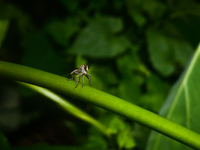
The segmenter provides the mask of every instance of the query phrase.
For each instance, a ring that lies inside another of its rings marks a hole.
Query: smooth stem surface
[[[113,112],[117,114],[133,120],[163,134],[180,142],[184,143],[184,144],[196,149],[200,149],[200,135],[184,127],[174,123],[162,117],[144,109],[121,99],[101,91],[97,90],[94,88],[85,85],[82,89],[80,84],[75,91],[74,89],[76,83],[73,81],[66,81],[66,78],[46,72],[28,67],[11,63],[0,61],[0,75],[9,79],[19,81],[25,82],[43,87],[62,93],[72,97],[100,107],[108,110]]]

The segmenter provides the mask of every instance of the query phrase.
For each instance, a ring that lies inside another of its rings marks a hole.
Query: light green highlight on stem
[[[68,113],[69,113],[74,116],[82,120],[87,122],[95,127],[99,130],[104,134],[109,137],[111,133],[110,134],[109,129],[99,122],[89,115],[78,108],[76,107],[65,99],[57,94],[47,89],[37,86],[34,85],[21,82],[17,82],[28,87],[39,93],[48,98],[56,103]]]

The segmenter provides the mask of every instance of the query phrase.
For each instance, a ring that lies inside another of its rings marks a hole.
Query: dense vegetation
[[[82,64],[90,65],[89,73],[92,77],[93,88],[109,93],[165,117],[200,134],[200,129],[198,125],[199,111],[198,92],[194,93],[198,86],[198,72],[198,53],[191,57],[199,42],[200,36],[200,5],[198,1],[192,0],[173,1],[169,0],[112,0],[108,1],[104,0],[77,0],[69,1],[65,0],[51,1],[38,0],[32,2],[23,0],[13,1],[0,0],[0,60],[7,61],[39,69],[63,76],[68,77],[70,72]],[[111,149],[152,149],[162,147],[164,143],[168,143],[166,149],[174,148],[179,149],[189,149],[188,147],[173,140],[169,141],[156,133],[150,134],[150,129],[126,118],[122,117],[98,107],[79,101],[69,96],[63,96],[76,106],[92,116],[102,124],[109,128],[113,135],[109,138],[84,121],[72,116],[55,105],[55,103],[24,86],[0,77],[0,145],[20,149],[24,146],[34,146],[38,148],[46,146],[57,146],[56,149],[68,147],[75,147],[79,148],[92,147]],[[170,90],[180,76],[180,80],[172,90],[177,94],[172,93],[168,96]],[[160,136],[156,148],[154,146],[156,136]],[[194,65],[187,69],[191,59]],[[186,99],[191,96],[190,101],[185,103]],[[88,81],[84,78],[87,86]],[[176,101],[173,105],[168,104]],[[173,106],[174,111],[170,110]]]

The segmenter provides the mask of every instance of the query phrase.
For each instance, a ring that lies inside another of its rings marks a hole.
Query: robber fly
[[[77,87],[81,77],[82,77],[82,89],[84,85],[84,81],[83,76],[85,75],[89,80],[89,85],[92,86],[91,81],[91,75],[90,75],[87,73],[89,68],[88,65],[81,65],[81,66],[70,73],[71,76],[72,74],[72,77],[68,80],[73,80],[74,75],[79,75],[76,77],[76,81],[77,84],[74,89],[76,89],[76,87]],[[79,77],[79,80],[77,80],[78,79]]]

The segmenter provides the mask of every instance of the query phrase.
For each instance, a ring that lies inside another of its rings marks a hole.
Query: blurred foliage
[[[0,38],[0,42],[1,40],[0,44],[0,48],[2,43],[1,42],[2,42],[5,36],[7,30],[8,24],[8,20],[4,19],[6,20],[1,20],[0,23],[0,36],[1,34]]]
[[[98,18],[97,21],[91,22],[89,26],[84,29],[83,30],[77,38],[75,42],[72,47],[71,52],[76,54],[80,54],[88,56],[95,58],[96,57],[103,57],[103,58],[116,56],[116,55],[121,53],[128,48],[130,44],[128,40],[125,36],[113,36],[116,34],[121,31],[123,27],[121,19],[113,18],[115,17],[111,17],[107,18],[106,17],[102,18]]]
[[[35,0],[37,1],[13,0],[0,0],[0,59],[40,69],[64,76],[68,77],[69,73],[82,64],[87,64],[90,66],[89,73],[92,77],[92,81],[93,87],[112,94],[152,111],[158,113],[171,87],[183,70],[189,58],[199,41],[200,37],[199,21],[200,11],[200,2],[193,0],[172,1],[170,0],[163,1],[155,0],[113,0],[109,1],[103,0],[75,0],[71,1],[63,0],[53,1]],[[91,127],[82,122],[71,117],[62,112],[49,101],[33,92],[29,92],[5,80],[1,79],[0,88],[6,87],[0,96],[0,113],[4,115],[0,119],[0,128],[2,132],[0,140],[1,145],[8,146],[6,136],[11,146],[31,146],[40,143],[52,145],[65,145],[85,147],[137,149],[145,149],[149,130],[129,120],[125,119],[99,108],[82,103],[70,98],[73,103],[92,115],[110,128],[114,132],[115,140],[106,138],[100,134]],[[12,119],[5,121],[4,120],[12,115],[19,117],[15,117],[14,126],[7,128],[6,127],[13,123]],[[30,130],[35,123],[42,125],[33,130]],[[59,128],[66,132],[60,132],[54,128]],[[60,126],[54,122],[57,121],[64,126]],[[7,101],[9,95],[13,101]],[[49,130],[45,131],[45,125],[47,125]],[[85,80],[88,85],[87,77]],[[10,95],[6,93],[15,93]]]

